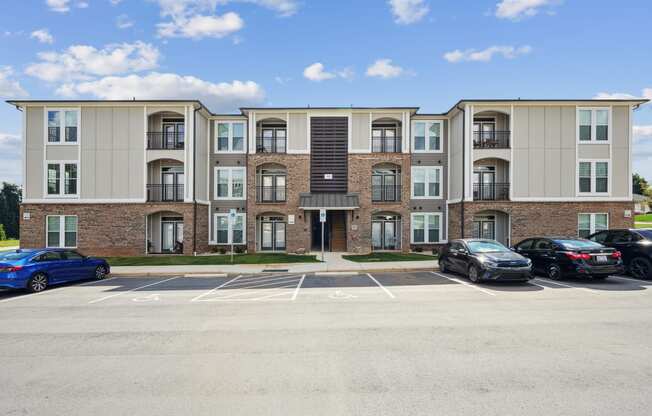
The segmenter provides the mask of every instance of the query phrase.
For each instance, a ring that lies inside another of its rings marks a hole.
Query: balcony
[[[508,149],[510,146],[510,131],[473,131],[473,145],[474,149]]]
[[[374,153],[402,153],[402,142],[401,137],[371,137],[372,151]]]
[[[182,130],[176,132],[173,131],[169,132],[147,132],[147,150],[184,150],[185,134]]]
[[[272,137],[257,137],[256,142],[256,153],[286,153],[287,146],[286,145],[286,138]]]
[[[287,195],[286,194],[286,186],[256,186],[256,202],[261,203],[282,203],[286,202]]]
[[[509,193],[510,183],[473,183],[473,197],[474,201],[504,201],[509,200]]]
[[[184,184],[147,184],[147,202],[183,202],[184,198]]]
[[[372,185],[372,202],[401,202],[401,185]]]

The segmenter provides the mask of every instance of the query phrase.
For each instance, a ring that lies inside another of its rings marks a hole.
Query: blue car
[[[41,292],[51,285],[68,282],[87,279],[104,279],[110,272],[110,265],[103,259],[83,256],[75,250],[65,249],[22,249],[18,250],[0,252],[0,287],[19,289],[26,289],[31,292]]]

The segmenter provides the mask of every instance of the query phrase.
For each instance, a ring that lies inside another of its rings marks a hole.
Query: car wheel
[[[479,273],[477,268],[475,265],[471,265],[468,270],[468,274],[469,280],[474,283],[478,283],[480,279],[479,278]]]
[[[439,266],[440,272],[445,273],[448,271],[448,270],[445,264],[445,261],[441,260],[439,263]]]
[[[28,280],[27,285],[27,290],[33,293],[41,292],[47,288],[48,284],[48,280],[47,276],[43,273],[37,273]]]
[[[552,280],[559,280],[562,278],[562,274],[561,270],[559,266],[555,264],[552,264],[547,267],[546,272],[547,277]]]
[[[95,276],[96,280],[101,280],[107,277],[107,269],[105,266],[101,265],[95,269]]]
[[[638,257],[633,259],[630,263],[629,270],[633,277],[640,279],[646,279],[650,278],[650,275],[652,271],[652,263],[647,259],[642,257]]]

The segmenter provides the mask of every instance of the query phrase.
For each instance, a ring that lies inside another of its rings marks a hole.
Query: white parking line
[[[557,281],[552,280],[545,278],[538,277],[534,279],[536,280],[540,280],[550,284],[552,284],[568,288],[573,288],[590,292],[595,293],[598,291],[591,289],[583,287],[573,285],[565,283],[561,283]]]
[[[201,294],[191,300],[191,302],[193,302],[197,301],[206,296],[214,292],[224,286],[240,278],[243,275],[239,275],[234,278],[227,281],[203,294]]]
[[[258,276],[254,276],[242,277],[238,280],[239,284],[241,282],[247,282],[266,281],[270,279],[282,278],[289,277],[300,277],[300,275],[296,274],[274,274],[272,275]]]
[[[274,289],[294,289],[296,285],[292,284],[277,287],[269,289],[261,289],[250,291],[251,290],[241,291],[237,292],[226,295],[221,295],[218,297],[202,300],[202,302],[206,302],[228,300],[232,300],[237,297],[242,296],[248,296],[255,295],[261,293],[268,293]],[[289,294],[293,293],[293,291],[285,291],[284,294]],[[259,298],[257,298],[246,299],[249,300],[255,300]],[[222,290],[222,292],[227,292],[229,291]],[[242,289],[248,289],[247,287]]]
[[[296,300],[297,296],[306,276],[307,275],[303,274],[299,283],[294,291],[292,298],[292,301]]]
[[[390,298],[395,298],[395,296],[386,288],[375,279],[371,274],[367,273],[367,276],[377,284]]]
[[[429,272],[431,273],[438,276],[463,285],[472,288],[476,290],[492,296],[496,296],[496,294],[477,286],[456,278],[449,277],[445,275],[439,273],[433,272]]]
[[[128,293],[156,285],[163,283],[180,278],[181,276],[177,276],[175,277],[169,278],[164,280],[158,281],[154,283],[149,284],[135,288],[122,292],[117,293],[87,302],[90,304],[93,304],[112,298],[119,296],[123,294]]]
[[[229,285],[229,288],[238,287],[240,286],[245,287],[256,287],[254,286],[247,286],[252,284],[267,283],[272,283],[277,281],[277,283],[281,283],[286,280],[295,280],[300,279],[301,275],[296,275],[294,276],[289,276],[277,277],[271,278],[267,280],[262,280],[245,282],[241,279],[235,284]]]
[[[235,285],[228,286],[228,289],[248,289],[262,287],[288,284],[298,280],[298,277],[294,277],[290,278],[287,278],[280,281],[267,282],[263,283],[256,282],[257,284],[253,285],[243,285],[239,283]],[[294,285],[291,286],[294,287]]]

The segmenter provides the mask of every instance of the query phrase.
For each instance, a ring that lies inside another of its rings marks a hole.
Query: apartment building
[[[604,228],[633,226],[633,197],[631,191],[632,112],[646,100],[461,100],[443,114],[422,114],[417,107],[371,107],[242,108],[238,114],[214,114],[199,101],[9,101],[23,113],[24,192],[21,217],[21,246],[75,247],[87,253],[106,255],[135,255],[165,253],[197,253],[227,250],[233,245],[250,251],[305,252],[320,249],[322,238],[319,210],[326,210],[324,238],[325,250],[354,252],[428,250],[459,236],[492,238],[508,244],[533,235],[585,235]]]

